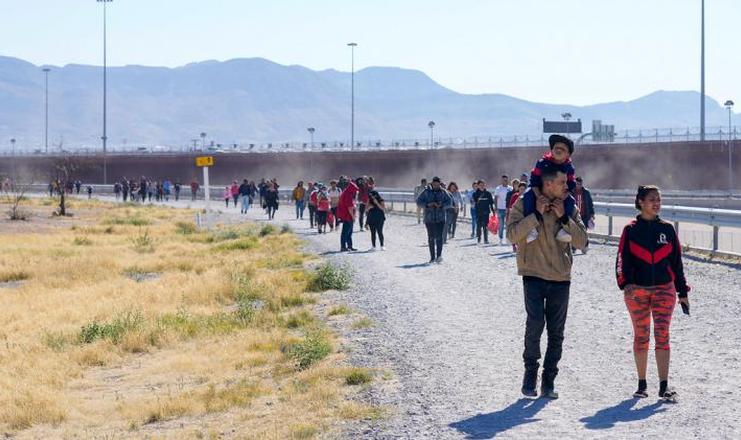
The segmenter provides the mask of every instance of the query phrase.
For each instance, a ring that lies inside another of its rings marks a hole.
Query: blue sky
[[[699,54],[700,0],[377,0],[369,1],[335,0],[116,0],[108,4],[109,64],[176,66],[208,59],[223,60],[242,57],[262,57],[284,64],[298,64],[314,69],[350,70],[350,55],[345,43],[356,40],[356,67],[395,66],[422,70],[442,85],[463,93],[502,93],[539,102],[581,104],[633,99],[656,90],[699,90]],[[36,64],[64,65],[70,63],[101,64],[102,5],[93,0],[0,0],[0,55],[20,57]],[[722,102],[729,98],[741,103],[741,0],[706,0],[707,94]]]

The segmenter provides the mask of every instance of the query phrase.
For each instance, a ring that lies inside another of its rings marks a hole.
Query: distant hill
[[[259,57],[221,62],[206,61],[173,68],[137,66],[111,67],[108,71],[108,138],[111,147],[146,145],[187,145],[203,131],[218,144],[307,141],[306,127],[316,127],[315,141],[348,139],[350,119],[350,74],[333,70],[315,71],[299,66],[284,66]],[[420,71],[390,67],[370,67],[356,72],[356,139],[364,141],[375,139],[424,138],[428,136],[427,121],[437,121],[436,134],[446,137],[492,136],[539,133],[542,118],[559,119],[561,113],[567,111],[590,127],[593,118],[620,128],[684,128],[697,126],[699,117],[699,93],[689,91],[659,91],[632,101],[580,106],[535,103],[500,94],[461,94],[441,86]],[[5,139],[17,138],[19,147],[36,148],[43,143],[43,67],[49,67],[50,145],[63,141],[66,148],[100,145],[102,113],[102,76],[100,67],[71,64],[63,67],[37,66],[19,59],[0,56],[0,148],[8,148]],[[706,102],[708,127],[727,124],[727,112],[720,104],[709,97]]]

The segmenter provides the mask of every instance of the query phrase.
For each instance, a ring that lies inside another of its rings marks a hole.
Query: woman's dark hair
[[[645,200],[648,194],[653,191],[660,192],[659,186],[654,185],[639,185],[637,191],[635,202],[635,208],[640,211],[641,209],[639,202]]]
[[[455,182],[451,181],[448,185],[447,189],[449,192],[454,185],[456,189],[458,189],[458,185]]]

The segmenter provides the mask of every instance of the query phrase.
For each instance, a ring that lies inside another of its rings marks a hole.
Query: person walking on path
[[[234,206],[235,208],[238,206],[239,196],[239,185],[235,179],[232,183],[230,188]]]
[[[340,221],[337,217],[337,209],[342,191],[338,186],[338,182],[335,180],[330,180],[330,187],[327,192],[330,200],[330,207],[333,221],[330,224],[330,228],[333,229],[338,226]]]
[[[342,224],[342,228],[340,238],[340,252],[353,251],[358,250],[353,247],[352,238],[355,216],[355,200],[358,189],[357,183],[352,181],[347,181],[344,188],[339,200],[337,210],[337,217]],[[361,182],[363,178],[359,178],[357,182]]]
[[[370,229],[371,235],[372,250],[376,251],[376,239],[377,237],[381,250],[385,251],[383,228],[386,219],[385,214],[386,209],[384,201],[379,192],[374,189],[368,192],[369,200],[366,223]]]
[[[501,175],[501,184],[496,187],[494,191],[494,201],[496,208],[496,215],[498,216],[499,224],[498,232],[499,242],[500,245],[505,244],[503,243],[507,209],[507,197],[513,189],[509,184],[509,177],[506,175]]]
[[[527,184],[524,182],[518,182],[517,187],[510,196],[507,212],[506,221],[509,221],[510,212],[513,206],[524,192],[527,190]],[[516,244],[512,243],[512,248],[513,252],[517,252],[517,248]]]
[[[483,232],[484,244],[488,244],[488,226],[490,214],[495,213],[494,206],[494,196],[487,190],[487,186],[485,180],[479,180],[478,185],[478,189],[474,194],[473,198],[476,206],[477,243],[481,243],[482,235]]]
[[[275,212],[277,211],[279,203],[279,194],[274,182],[267,183],[267,188],[264,199],[265,208],[267,212],[269,220],[274,219]]]
[[[470,207],[471,227],[472,225],[470,238],[474,238],[476,236],[477,224],[477,217],[476,206],[474,198],[475,194],[478,189],[478,181],[474,181],[471,188],[466,191],[466,199]]]
[[[575,201],[583,222],[588,230],[594,228],[594,224],[595,214],[593,200],[590,192],[583,184],[583,180],[581,176],[576,178],[576,186],[573,193]],[[585,247],[582,252],[587,253],[587,247]]]
[[[420,185],[415,187],[414,190],[414,197],[416,201],[421,194],[427,189],[427,179],[423,178],[424,179],[421,179]],[[418,224],[422,223],[421,222],[421,215],[423,208],[418,205],[417,208],[417,216]]]
[[[676,402],[677,392],[667,386],[670,360],[670,326],[678,295],[684,313],[689,315],[688,285],[684,274],[680,243],[673,225],[659,218],[661,206],[661,195],[658,187],[640,185],[635,200],[635,207],[641,213],[624,228],[620,241],[616,261],[616,275],[618,286],[624,293],[624,300],[632,321],[634,332],[633,349],[638,378],[638,387],[633,396],[639,398],[648,397],[646,377],[650,336],[650,325],[653,318],[655,345],[655,354],[660,385],[658,396],[667,401]]]
[[[441,263],[444,238],[444,231],[446,219],[446,210],[453,204],[450,195],[443,189],[440,178],[436,176],[432,180],[430,187],[424,190],[416,199],[417,206],[424,209],[424,222],[427,230],[429,253],[430,251],[430,263]]]
[[[227,209],[229,206],[229,202],[232,197],[231,188],[230,184],[224,187],[223,193],[223,197],[225,201],[226,207]]]
[[[238,192],[241,202],[241,213],[245,214],[248,212],[250,204],[250,195],[251,189],[247,179],[244,179],[242,183],[238,188]]]
[[[315,184],[312,182],[307,182],[307,188],[304,194],[304,205],[308,207],[310,224],[310,228],[314,228],[315,224],[316,201],[312,202],[312,197],[315,191]]]
[[[567,193],[567,175],[553,167],[543,171],[541,192],[536,201],[536,211],[524,216],[524,197],[520,197],[511,209],[507,225],[507,239],[517,245],[517,263],[518,273],[523,279],[525,309],[527,314],[523,356],[524,374],[521,391],[526,396],[535,398],[540,355],[540,341],[543,330],[547,325],[548,339],[541,382],[541,396],[554,399],[559,397],[554,385],[558,372],[558,363],[561,357],[568,306],[572,263],[572,246],[583,250],[587,240],[586,230],[576,209],[568,216],[564,206],[564,199]],[[556,240],[556,231],[563,228],[572,236],[571,244]],[[535,240],[527,241],[527,234],[536,227],[542,231]]]
[[[192,201],[196,200],[199,188],[199,184],[197,180],[193,179],[190,183],[191,195]]]
[[[317,229],[319,234],[326,233],[326,229],[330,207],[330,202],[326,187],[322,182],[317,184],[318,189],[316,192],[316,200],[317,198],[316,207],[317,207],[316,216]]]
[[[359,231],[363,232],[364,226],[364,222],[366,210],[369,202],[369,198],[368,194],[372,187],[373,179],[367,176],[363,176],[363,185],[359,186],[358,197],[358,215]]]
[[[296,220],[303,219],[303,217],[305,207],[304,200],[304,196],[306,191],[303,181],[299,181],[295,187],[292,192],[292,199],[295,203],[296,215]]]
[[[462,194],[460,192],[456,183],[451,181],[448,185],[447,190],[450,195],[452,203],[446,212],[445,240],[443,241],[446,243],[448,238],[454,238],[456,230],[458,215],[462,211],[464,203]]]

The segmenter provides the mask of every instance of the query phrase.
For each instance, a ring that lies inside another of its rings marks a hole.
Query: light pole
[[[103,3],[103,133],[102,137],[103,155],[103,185],[107,184],[107,32],[106,9],[106,4],[114,0],[96,0],[97,3]]]
[[[15,186],[16,178],[16,170],[17,158],[15,152],[15,145],[16,141],[15,137],[10,139],[13,161],[12,174],[13,172],[12,181],[12,185]]]
[[[310,127],[306,129],[310,134],[311,141],[310,143],[312,151],[314,148],[314,135],[315,129],[314,127]]]
[[[45,75],[45,132],[44,136],[45,154],[49,155],[48,154],[48,74],[50,70],[49,68],[43,68],[42,70]]]
[[[430,130],[430,148],[433,149],[434,147],[434,132],[435,122],[433,121],[429,121],[428,124],[428,126]]]
[[[729,192],[733,191],[734,185],[732,162],[732,122],[732,107],[734,106],[734,102],[731,100],[727,100],[724,104],[728,111],[729,122],[728,143],[728,159],[729,181]]]
[[[704,9],[705,1],[701,0],[701,92],[700,115],[700,140],[705,142],[705,7]]]
[[[351,150],[354,149],[355,144],[354,141],[354,50],[356,46],[357,48],[357,43],[351,42],[347,44],[351,49]]]
[[[200,136],[202,144],[202,151],[205,151],[205,141],[207,134],[208,133],[202,132],[201,131]]]

